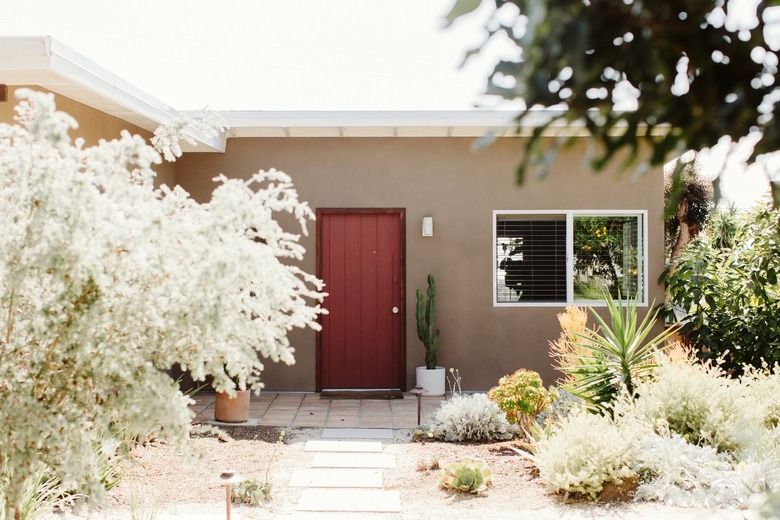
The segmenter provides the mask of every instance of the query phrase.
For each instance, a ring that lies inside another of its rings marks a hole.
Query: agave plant
[[[670,328],[651,338],[658,311],[648,312],[640,322],[637,311],[637,302],[634,298],[625,303],[613,300],[607,292],[604,296],[607,306],[609,324],[591,308],[588,308],[597,326],[574,334],[577,349],[566,356],[559,356],[560,369],[571,377],[565,386],[566,390],[581,398],[592,411],[611,413],[611,404],[622,391],[633,397],[638,383],[643,379],[650,376],[657,365],[656,354],[664,349],[666,339],[675,333],[676,328]]]

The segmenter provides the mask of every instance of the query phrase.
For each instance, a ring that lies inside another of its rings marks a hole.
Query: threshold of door
[[[356,390],[348,389],[330,389],[328,390],[322,390],[320,394],[321,399],[377,399],[381,400],[400,399],[404,398],[404,393],[397,389],[360,389]]]

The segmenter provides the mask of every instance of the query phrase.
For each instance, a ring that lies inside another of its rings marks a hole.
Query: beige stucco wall
[[[55,94],[55,100],[58,110],[68,113],[75,118],[79,125],[78,129],[71,131],[72,139],[79,137],[84,138],[86,146],[96,145],[99,139],[109,140],[119,138],[122,130],[126,129],[132,134],[139,135],[148,141],[152,137],[151,133],[123,120],[109,115],[63,96]],[[8,86],[8,102],[0,102],[0,122],[11,123],[15,114],[14,109],[16,102],[14,91],[19,88],[30,88],[41,91],[47,91],[41,87],[33,86],[24,87],[18,86]],[[175,174],[175,169],[171,163],[164,162],[154,168],[158,175],[157,182],[173,185]]]
[[[483,390],[492,387],[500,376],[522,367],[539,371],[547,384],[552,384],[557,376],[550,363],[548,344],[560,331],[556,316],[564,307],[496,308],[492,306],[492,210],[571,209],[649,209],[648,228],[649,301],[662,301],[662,289],[655,284],[663,265],[662,172],[648,174],[634,184],[611,173],[591,174],[583,168],[584,143],[559,157],[546,181],[528,181],[521,187],[515,183],[514,170],[520,157],[521,143],[515,138],[501,140],[479,154],[471,151],[472,138],[279,138],[275,139],[230,139],[226,154],[188,154],[177,163],[177,181],[199,201],[208,201],[213,185],[210,180],[217,172],[244,178],[259,169],[278,168],[291,175],[302,199],[316,207],[406,207],[407,235],[406,264],[407,386],[414,386],[414,367],[423,363],[423,352],[414,327],[414,289],[424,286],[427,273],[436,274],[442,343],[439,364],[459,369],[465,390]],[[293,333],[292,340],[296,350],[296,365],[288,368],[267,363],[265,375],[266,388],[273,390],[315,390],[315,334],[309,331]],[[315,238],[312,224],[310,236],[302,240],[308,252],[303,268],[315,273]],[[434,216],[435,237],[420,237],[421,218],[426,215]]]

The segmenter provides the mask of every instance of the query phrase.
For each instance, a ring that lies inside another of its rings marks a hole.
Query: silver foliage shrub
[[[622,484],[624,480],[638,477],[637,466],[640,459],[640,445],[636,441],[638,431],[633,423],[617,421],[605,416],[590,413],[581,408],[563,419],[558,425],[554,426],[535,444],[535,454],[530,457],[539,470],[541,479],[556,491],[584,494],[596,499],[606,483]]]
[[[770,457],[758,460],[740,460],[725,452],[720,453],[710,446],[699,446],[690,443],[676,433],[670,436],[658,435],[647,435],[642,444],[643,458],[641,467],[645,477],[636,492],[637,499],[662,501],[670,505],[686,507],[746,507],[752,495],[762,491],[766,486],[775,487],[780,483],[780,470],[777,459]]]
[[[719,451],[732,451],[740,447],[739,429],[743,427],[738,421],[742,413],[740,398],[745,389],[738,381],[723,377],[717,368],[677,363],[671,363],[658,367],[655,381],[641,386],[639,390],[641,398],[636,401],[635,411],[639,418],[660,428],[678,434],[691,444],[711,446]]]
[[[492,401],[484,394],[474,394],[470,395],[456,395],[451,399],[443,403],[440,408],[427,418],[428,422],[422,429],[428,432],[429,437],[450,442],[508,440],[519,433],[517,426],[509,424],[505,413]]]
[[[614,419],[581,411],[564,418],[541,434],[529,456],[537,465],[542,479],[555,491],[581,493],[597,499],[606,482],[619,483],[626,478],[639,477],[636,499],[660,501],[670,505],[689,507],[745,507],[767,490],[780,490],[780,427],[778,423],[778,396],[780,392],[780,374],[750,369],[738,380],[723,377],[717,369],[689,363],[664,363],[656,373],[656,379],[639,385],[635,401],[623,396],[613,405]]]

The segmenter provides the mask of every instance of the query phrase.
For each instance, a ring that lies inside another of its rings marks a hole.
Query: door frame
[[[322,280],[322,221],[321,216],[327,214],[395,214],[399,215],[400,237],[400,248],[399,252],[400,270],[400,320],[399,371],[398,375],[402,392],[407,390],[406,377],[406,237],[406,227],[405,218],[406,208],[316,208],[316,276]],[[321,371],[322,355],[322,330],[316,332],[316,392],[322,392],[322,376]],[[322,316],[318,316],[318,322],[322,327]],[[325,287],[325,293],[329,288]]]

